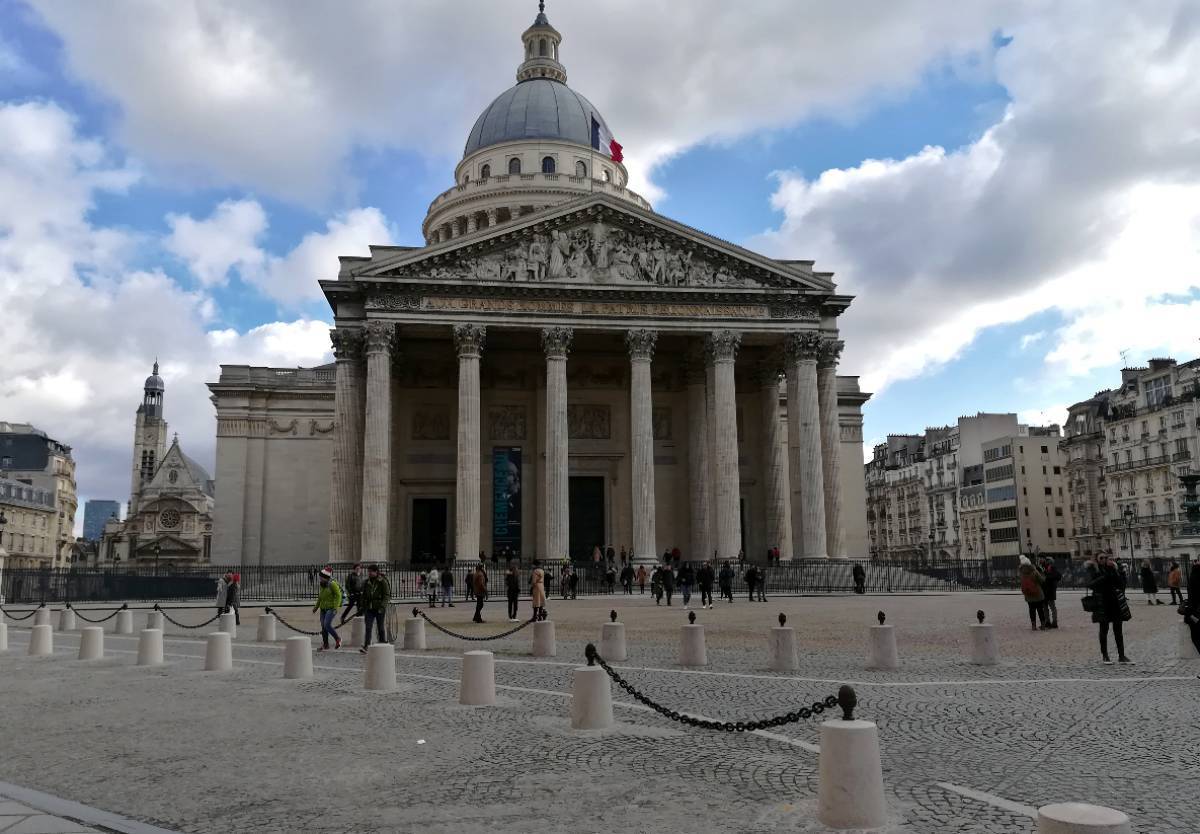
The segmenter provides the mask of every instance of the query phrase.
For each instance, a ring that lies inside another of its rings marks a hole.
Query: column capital
[[[573,336],[573,329],[564,327],[552,327],[541,329],[541,343],[547,358],[560,358],[565,359],[570,349]]]
[[[722,330],[713,332],[705,337],[705,344],[706,360],[709,365],[721,361],[735,361],[738,350],[740,346],[741,335],[738,331]]]
[[[369,321],[365,328],[366,353],[389,353],[395,349],[395,326],[392,322],[378,321]]]
[[[631,360],[641,360],[652,361],[656,343],[657,331],[644,329],[626,331],[625,340]]]
[[[460,324],[453,327],[453,335],[457,353],[460,358],[467,357],[480,357],[486,334],[486,327],[482,325],[470,324]]]
[[[841,353],[845,345],[844,341],[834,338],[825,338],[821,340],[820,354],[818,360],[819,367],[825,369],[836,368]]]
[[[330,330],[330,336],[336,360],[341,361],[346,360],[351,361],[360,359],[363,355],[364,341],[364,333],[362,327],[344,327]]]
[[[822,341],[820,336],[814,332],[791,333],[784,342],[784,351],[789,362],[808,361],[815,361],[820,357]]]

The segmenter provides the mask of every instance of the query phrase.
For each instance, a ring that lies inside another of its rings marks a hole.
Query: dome
[[[483,148],[507,142],[543,139],[562,141],[592,148],[592,118],[600,124],[604,135],[609,133],[603,117],[586,98],[559,81],[543,78],[524,80],[498,96],[480,115],[470,133],[464,151],[464,158]]]
[[[149,392],[154,391],[161,392],[165,391],[165,386],[163,381],[159,374],[159,366],[157,360],[154,364],[152,374],[146,378],[144,385],[144,391]]]

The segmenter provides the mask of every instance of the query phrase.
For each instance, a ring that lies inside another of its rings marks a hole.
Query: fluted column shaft
[[[485,327],[471,324],[455,325],[453,332],[459,363],[458,390],[458,411],[455,530],[456,558],[460,560],[475,560],[480,552],[480,359],[485,334]]]
[[[760,368],[762,427],[764,448],[763,454],[766,505],[765,509],[766,521],[767,547],[779,547],[781,559],[792,559],[792,537],[788,463],[779,406],[779,374],[776,365]]]
[[[732,331],[717,331],[706,338],[707,359],[712,368],[714,425],[711,432],[715,441],[713,450],[716,474],[713,505],[715,521],[717,555],[719,559],[734,559],[741,550],[740,503],[740,483],[737,434],[735,369],[736,354],[740,343],[740,334]]]
[[[687,556],[691,559],[709,559],[713,552],[713,544],[710,528],[710,489],[712,478],[709,461],[708,411],[703,352],[694,350],[689,356],[686,371],[686,380],[688,419],[688,466],[691,548]]]
[[[626,342],[630,357],[631,369],[630,379],[632,492],[633,558],[635,562],[648,564],[656,561],[654,449],[651,366],[657,333],[650,330],[634,330],[626,333]]]
[[[364,384],[362,364],[364,338],[362,328],[332,329],[331,334],[336,360],[335,401],[335,439],[332,466],[333,489],[331,499],[330,560],[334,562],[356,562],[360,560],[363,480]]]
[[[545,436],[546,450],[545,483],[543,489],[547,536],[545,558],[558,560],[568,556],[569,544],[569,452],[567,414],[567,386],[566,365],[573,332],[570,328],[544,328],[542,332],[542,343],[546,358],[546,375]]]
[[[788,408],[789,420],[788,435],[791,464],[794,531],[798,520],[800,544],[799,551],[802,558],[828,558],[824,505],[824,484],[818,399],[816,364],[820,348],[820,339],[816,334],[803,333],[790,336],[786,345],[788,385]]]
[[[361,559],[368,561],[388,561],[390,544],[388,524],[390,504],[391,470],[391,422],[392,418],[391,373],[395,331],[394,324],[383,322],[369,322],[366,329],[366,363],[367,367],[363,474]]]
[[[828,552],[832,558],[846,558],[845,541],[840,516],[841,507],[840,434],[837,399],[837,364],[844,342],[834,339],[824,339],[818,364],[818,395],[823,477],[825,488],[824,495],[825,521]]]

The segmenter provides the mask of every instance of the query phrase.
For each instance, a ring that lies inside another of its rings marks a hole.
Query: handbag
[[[1132,619],[1131,611],[1126,597],[1123,591],[1118,592],[1118,600],[1120,611],[1120,618],[1123,623]]]
[[[1082,607],[1085,612],[1094,613],[1101,610],[1102,606],[1100,598],[1093,594],[1088,594],[1081,598]]]

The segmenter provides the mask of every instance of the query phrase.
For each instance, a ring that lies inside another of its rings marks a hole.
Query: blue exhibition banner
[[[521,550],[521,447],[493,447],[493,553],[502,559],[520,557]]]

